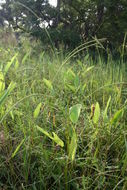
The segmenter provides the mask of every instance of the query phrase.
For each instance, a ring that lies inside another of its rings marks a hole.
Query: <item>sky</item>
[[[56,6],[57,4],[57,0],[49,0],[49,2],[51,5]]]
[[[4,3],[6,1],[4,0],[0,0],[0,3]]]
[[[49,0],[49,3],[54,6],[58,5],[57,4],[57,0]],[[5,0],[0,0],[0,4],[1,3],[5,2]]]

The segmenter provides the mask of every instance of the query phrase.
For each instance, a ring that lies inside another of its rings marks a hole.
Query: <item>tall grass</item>
[[[67,57],[63,58],[60,54],[58,58],[52,57],[42,51],[37,50],[37,46],[31,47],[29,43],[25,42],[20,49],[5,49],[1,46],[0,56],[1,56],[0,64],[1,72],[4,76],[5,88],[2,94],[9,89],[9,84],[13,82],[16,86],[9,92],[1,106],[0,113],[0,188],[18,190],[16,189],[35,190],[37,189],[54,190],[58,189],[63,190],[100,189],[127,190],[127,121],[126,117],[127,111],[127,86],[126,63],[118,61],[114,62],[109,55],[108,63],[105,64],[101,55],[96,63],[92,59],[88,54],[81,59],[73,59],[71,62],[71,57],[79,48]],[[4,79],[0,79],[1,85]]]

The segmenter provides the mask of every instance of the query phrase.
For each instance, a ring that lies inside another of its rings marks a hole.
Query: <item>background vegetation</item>
[[[56,7],[51,6],[47,0],[11,0],[6,0],[2,7],[0,11],[0,25],[3,26],[5,25],[5,21],[7,21],[9,26],[13,27],[14,31],[21,31],[27,33],[40,39],[43,43],[50,42],[49,35],[48,37],[47,32],[49,33],[52,40],[57,48],[62,42],[66,48],[73,48],[96,35],[98,39],[99,38],[106,38],[105,45],[113,49],[117,49],[122,45],[125,34],[127,31],[127,0],[111,0],[113,1],[105,0],[58,0]]]

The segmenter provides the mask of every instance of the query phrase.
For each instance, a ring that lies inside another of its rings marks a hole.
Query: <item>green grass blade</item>
[[[11,157],[12,158],[14,158],[22,145],[24,143],[25,139],[23,139],[17,147],[13,153]]]
[[[71,140],[71,142],[69,146],[69,159],[73,162],[75,158],[77,147],[77,136],[75,131],[74,129],[73,134]]]
[[[42,104],[43,103],[39,103],[36,108],[33,115],[34,115],[35,120],[38,116],[39,115]]]
[[[8,88],[0,97],[0,107],[2,105],[11,91],[15,88],[16,84],[16,83],[11,82]]]
[[[12,58],[10,62],[8,62],[4,69],[4,72],[5,76],[11,66],[14,62],[15,58],[16,60],[17,54],[15,54]]]
[[[97,124],[99,120],[100,116],[100,106],[98,102],[97,101],[95,108],[94,117],[93,115],[93,120],[94,124]]]
[[[111,101],[111,96],[110,96],[107,103],[106,107],[104,111],[103,117],[104,121],[107,119],[107,114],[109,105]]]

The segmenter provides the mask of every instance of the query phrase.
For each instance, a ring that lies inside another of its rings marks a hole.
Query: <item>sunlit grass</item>
[[[116,62],[109,58],[108,63],[104,63],[103,58],[100,57],[96,63],[89,55],[85,55],[82,59],[73,59],[73,53],[64,58],[63,54],[54,57],[39,50],[38,46],[31,47],[30,42],[25,42],[21,48],[4,49],[1,45],[0,57],[1,55],[0,65],[1,71],[4,76],[6,91],[11,82],[16,83],[15,88],[10,92],[1,106],[0,115],[0,188],[7,189],[55,189],[63,190],[68,189],[84,190],[89,189],[120,189],[124,190],[127,189],[127,123],[126,115],[127,109],[127,86],[126,63]]]

